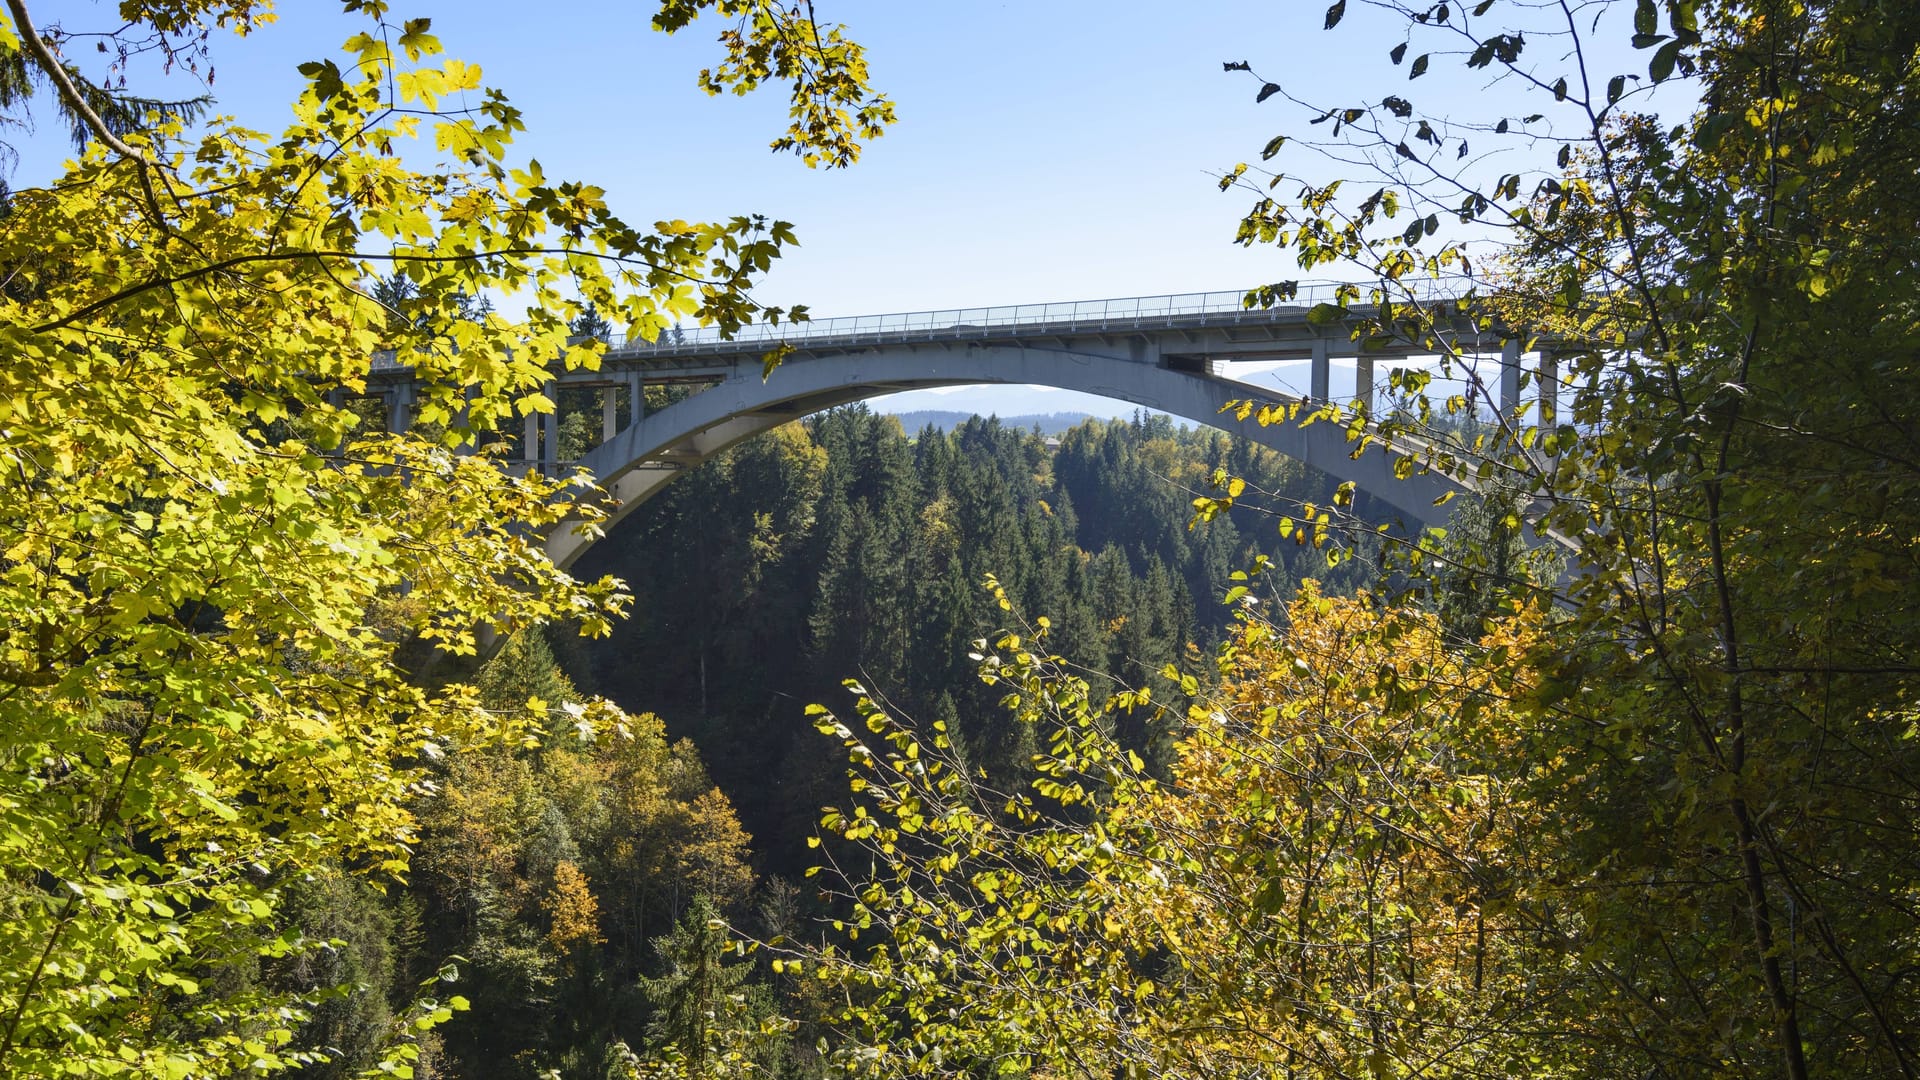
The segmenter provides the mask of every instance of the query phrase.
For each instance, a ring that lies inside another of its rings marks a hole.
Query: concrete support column
[[[1323,403],[1330,400],[1330,343],[1323,337],[1317,337],[1313,340],[1312,349],[1310,387],[1310,398],[1317,403]]]
[[[414,391],[411,383],[401,383],[390,390],[384,395],[386,410],[386,423],[387,431],[394,434],[404,434],[411,426],[414,398]]]
[[[1519,407],[1519,389],[1521,342],[1518,338],[1505,341],[1502,346],[1498,409],[1501,416],[1512,417]]]
[[[529,412],[524,417],[522,444],[522,460],[526,463],[529,474],[537,469],[540,455],[540,414]]]
[[[1360,356],[1355,359],[1356,381],[1355,397],[1370,415],[1374,406],[1374,358],[1370,356]]]
[[[557,475],[559,459],[559,428],[561,417],[559,409],[560,395],[557,385],[549,381],[543,388],[543,392],[554,405],[553,411],[541,415],[544,434],[541,457],[548,475]]]
[[[617,387],[608,384],[600,389],[602,412],[602,443],[612,441],[617,433]]]
[[[640,375],[636,372],[629,372],[626,379],[629,407],[629,423],[636,423],[644,417],[645,409],[644,386]]]

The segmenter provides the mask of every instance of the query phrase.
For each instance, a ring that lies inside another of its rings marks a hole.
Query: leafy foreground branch
[[[1588,920],[1581,953],[1613,986],[1586,1006],[1615,1020],[1603,1034],[1621,1075],[1920,1076],[1920,816],[1920,701],[1910,664],[1920,638],[1911,603],[1920,559],[1920,376],[1914,346],[1920,313],[1913,235],[1920,11],[1849,1],[1371,4],[1357,25],[1342,1],[1328,8],[1324,24],[1397,68],[1382,95],[1312,103],[1265,154],[1297,171],[1260,187],[1239,239],[1286,248],[1304,269],[1336,262],[1376,282],[1364,332],[1423,342],[1464,387],[1439,404],[1433,371],[1396,372],[1396,386],[1420,395],[1414,415],[1355,422],[1353,409],[1326,409],[1376,438],[1415,434],[1429,412],[1491,426],[1469,444],[1434,445],[1429,465],[1526,495],[1508,521],[1565,537],[1575,549],[1565,617],[1524,659],[1543,687],[1532,723],[1561,734],[1528,751],[1545,778],[1557,873],[1582,886]],[[1497,401],[1473,348],[1494,341],[1531,354],[1523,381],[1553,391],[1525,409]],[[1500,87],[1483,114],[1435,108],[1434,86],[1449,79]],[[1415,281],[1445,274],[1455,297],[1437,304]],[[1427,575],[1431,547],[1409,570]]]
[[[1417,1077],[1765,1075],[1777,1066],[1763,985],[1745,953],[1739,853],[1724,847],[1722,806],[1703,799],[1678,755],[1628,724],[1596,731],[1597,700],[1569,708],[1548,644],[1573,621],[1533,607],[1495,614],[1478,643],[1463,648],[1440,616],[1360,598],[1326,599],[1309,583],[1276,624],[1248,614],[1218,656],[1222,683],[1189,706],[1171,777],[1157,782],[1112,736],[1115,710],[1165,707],[1125,693],[1092,707],[1086,683],[1045,652],[1048,627],[1000,637],[979,668],[1045,746],[1031,790],[1000,792],[955,758],[942,725],[914,726],[861,690],[854,724],[820,711],[819,726],[849,749],[852,801],[826,813],[820,879],[843,913],[813,943],[771,941],[774,971],[803,979],[828,1006],[835,1064],[852,1075],[1029,1075]],[[1897,991],[1844,1011],[1852,989],[1839,980],[1795,987],[1807,1002],[1822,1001],[1814,1062],[1861,1062],[1866,1076],[1899,1068],[1874,1028],[1874,1012],[1905,1018]],[[1790,955],[1807,971],[1833,943],[1877,932],[1902,956],[1905,909],[1802,914],[1829,924]],[[1651,759],[1665,757],[1672,782],[1643,791]],[[1860,859],[1859,884],[1869,886],[1876,859]],[[1881,958],[1856,952],[1867,975]]]
[[[481,450],[507,419],[553,408],[541,392],[551,363],[597,364],[597,343],[569,347],[568,320],[591,302],[648,337],[678,317],[730,326],[789,314],[758,309],[745,290],[791,237],[785,225],[754,219],[635,228],[614,215],[595,186],[547,181],[537,164],[506,157],[520,114],[469,64],[443,57],[425,19],[389,24],[384,3],[347,2],[368,21],[341,59],[313,61],[287,128],[274,138],[221,119],[189,134],[178,109],[130,127],[59,53],[72,28],[34,28],[24,3],[10,0],[0,31],[8,120],[46,90],[90,137],[75,166],[54,187],[13,191],[0,221],[0,732],[0,1074],[207,1077],[267,1074],[331,1056],[295,1038],[313,1008],[347,991],[325,984],[260,990],[244,973],[330,948],[283,917],[290,889],[341,874],[374,886],[403,878],[418,835],[412,807],[433,790],[431,762],[449,751],[533,734],[459,684],[427,688],[419,672],[435,654],[473,654],[479,623],[508,630],[563,619],[600,634],[625,603],[617,581],[576,582],[549,564],[535,538],[568,512],[594,527],[573,482],[511,477]],[[840,165],[885,121],[889,107],[866,93],[860,50],[796,12],[763,3],[669,4],[655,20],[669,30],[712,8],[733,22],[711,89],[790,81],[797,118],[783,145]],[[267,3],[120,5],[122,25],[99,40],[189,57],[220,27],[246,32],[270,17]],[[365,431],[350,406],[378,349],[394,348],[419,376],[418,426],[408,435]],[[450,1015],[452,1004],[426,999],[381,1039],[400,1043],[384,1067],[406,1076],[409,1039]],[[367,286],[391,265],[408,278],[408,309],[396,320]],[[467,318],[474,296],[526,301],[524,316]],[[425,170],[404,165],[395,148],[431,135]]]
[[[999,794],[955,763],[940,730],[917,730],[863,695],[856,726],[823,713],[820,725],[849,746],[855,801],[825,817],[828,885],[848,907],[823,949],[776,946],[784,966],[824,982],[853,1004],[838,1013],[841,1064],[861,1074],[1214,1076],[1529,1075],[1606,1072],[1596,1034],[1606,1022],[1575,1007],[1600,974],[1580,956],[1584,920],[1537,839],[1549,825],[1529,791],[1522,703],[1536,688],[1510,666],[1472,662],[1447,646],[1436,617],[1384,611],[1367,599],[1327,599],[1309,584],[1285,612],[1287,629],[1247,616],[1220,655],[1222,684],[1192,705],[1171,780],[1158,783],[1111,738],[1111,710],[1089,707],[1086,683],[1045,655],[1045,621],[1033,639],[1009,633],[982,659],[982,677],[1007,689],[1007,706],[1038,727],[1046,747],[1032,791]],[[1483,649],[1518,654],[1542,632],[1538,612],[1504,618],[1485,638]],[[1121,694],[1112,708],[1158,706]]]

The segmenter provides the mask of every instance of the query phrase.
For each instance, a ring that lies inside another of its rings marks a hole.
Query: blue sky
[[[644,4],[565,1],[530,11],[528,4],[396,2],[395,17],[429,16],[449,54],[473,62],[524,111],[529,133],[516,145],[554,177],[596,182],[629,219],[710,218],[757,212],[795,222],[802,246],[783,258],[755,296],[769,304],[808,303],[817,316],[1232,289],[1298,276],[1283,252],[1235,247],[1231,237],[1249,196],[1219,193],[1214,178],[1299,121],[1279,98],[1256,105],[1257,81],[1222,71],[1222,61],[1241,60],[1292,90],[1339,102],[1394,91],[1450,111],[1482,113],[1493,96],[1512,92],[1437,56],[1432,74],[1411,87],[1384,54],[1399,39],[1395,24],[1357,3],[1336,32],[1321,32],[1322,4],[1208,0],[1179,7],[1122,0],[941,4],[880,0],[816,0],[821,19],[842,21],[869,50],[874,83],[896,100],[900,122],[849,171],[814,171],[765,147],[785,125],[782,95],[707,98],[693,84],[698,70],[716,56],[717,20],[706,20],[670,39],[647,28]],[[364,23],[319,0],[282,4],[280,22],[245,39],[215,37],[212,56],[218,109],[268,131],[284,123],[301,61],[329,55]],[[894,406],[1053,411],[1086,407],[1070,395],[973,391],[917,395]],[[22,143],[15,187],[49,179],[65,152],[53,123]],[[47,4],[38,18],[90,30],[113,20],[107,4]]]

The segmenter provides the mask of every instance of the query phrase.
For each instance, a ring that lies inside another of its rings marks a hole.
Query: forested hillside
[[[637,608],[613,637],[582,646],[571,634],[516,635],[474,678],[479,701],[526,736],[455,742],[437,753],[410,808],[419,821],[408,880],[375,890],[333,869],[288,886],[289,925],[336,939],[326,950],[231,977],[234,991],[348,983],[353,992],[320,1003],[300,1042],[328,1049],[300,1075],[344,1078],[372,1061],[415,984],[444,973],[470,1006],[417,1044],[428,1075],[466,1078],[601,1077],[668,1046],[736,1054],[775,1075],[814,1075],[824,1064],[784,1017],[824,1018],[803,985],[721,953],[732,932],[775,938],[847,910],[802,883],[823,808],[846,795],[844,749],[816,731],[809,703],[848,700],[840,681],[853,675],[904,713],[946,725],[954,754],[983,782],[1013,792],[1031,781],[1048,732],[999,706],[1004,691],[977,678],[974,640],[997,637],[1020,618],[982,584],[992,573],[1020,612],[1051,612],[1056,646],[1090,677],[1096,703],[1138,686],[1175,699],[1165,667],[1210,681],[1212,647],[1232,630],[1228,574],[1264,554],[1274,562],[1262,599],[1287,598],[1300,572],[1329,577],[1328,589],[1351,589],[1374,569],[1361,559],[1329,571],[1320,552],[1280,540],[1273,517],[1246,504],[1190,529],[1192,497],[1222,468],[1291,499],[1326,499],[1327,481],[1296,463],[1214,432],[1177,428],[1161,417],[1078,425],[1051,447],[1045,438],[980,419],[908,438],[895,419],[852,406],[772,431],[688,474],[613,533],[594,558],[633,582]],[[1172,768],[1173,724],[1144,709],[1114,711],[1114,736],[1161,774]],[[592,689],[625,707],[624,714],[595,707],[555,660],[551,641]]]
[[[1256,499],[1194,528],[1192,501],[1221,469],[1281,502],[1328,502],[1332,484],[1295,462],[1215,431],[1176,427],[1163,416],[1080,423],[1051,446],[1044,437],[975,417],[945,433],[930,426],[910,436],[893,418],[852,406],[762,435],[679,479],[588,553],[581,571],[626,579],[635,596],[633,615],[602,641],[567,642],[562,656],[584,686],[635,711],[652,711],[701,747],[719,784],[736,802],[766,864],[790,875],[803,869],[817,813],[844,785],[837,748],[817,737],[803,714],[808,703],[844,700],[841,680],[855,677],[911,715],[948,722],[970,763],[1012,783],[1028,774],[1034,734],[994,706],[1001,694],[973,676],[972,643],[1006,626],[1006,615],[980,585],[995,574],[1022,611],[1051,617],[1056,649],[1094,674],[1099,697],[1112,685],[1168,690],[1164,667],[1204,674],[1231,618],[1222,600],[1231,574],[1265,553],[1276,562],[1264,596],[1285,598],[1299,578],[1311,573],[1339,592],[1366,581],[1373,568],[1364,558],[1329,569],[1321,552],[1283,538]],[[1122,734],[1156,769],[1166,764],[1171,732],[1141,726]]]
[[[412,805],[419,825],[407,881],[369,888],[334,868],[289,884],[288,927],[333,940],[329,947],[290,962],[270,961],[234,982],[271,990],[346,983],[352,992],[322,1001],[297,1045],[324,1050],[299,1076],[348,1077],[373,1064],[418,984],[439,979],[471,1005],[419,1042],[419,1067],[429,1076],[530,1078],[560,1067],[570,1076],[599,1076],[618,1045],[644,1049],[688,994],[645,979],[674,971],[673,937],[684,921],[697,930],[714,914],[705,897],[721,897],[729,916],[749,926],[759,900],[745,833],[690,742],[669,742],[656,717],[589,711],[537,633],[511,640],[475,680],[481,703],[542,736],[467,742],[439,753]]]

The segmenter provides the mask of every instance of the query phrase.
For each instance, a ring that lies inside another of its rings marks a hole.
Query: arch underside
[[[900,391],[964,385],[1042,385],[1117,399],[1245,437],[1346,482],[1394,512],[1403,526],[1437,524],[1445,515],[1433,502],[1463,486],[1444,476],[1419,470],[1405,480],[1394,476],[1395,452],[1375,447],[1356,458],[1343,426],[1331,423],[1262,425],[1219,411],[1231,400],[1294,401],[1290,396],[1201,370],[1180,370],[1155,363],[1028,346],[963,345],[933,349],[888,347],[791,358],[765,380],[757,363],[743,363],[718,384],[629,425],[577,463],[596,476],[614,503],[604,527],[610,528],[680,474],[751,436],[825,409]],[[564,527],[548,536],[547,549],[557,566],[570,566],[595,539]]]

